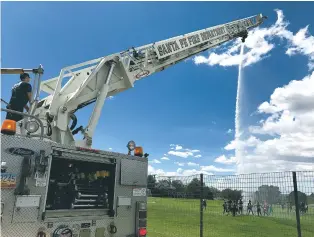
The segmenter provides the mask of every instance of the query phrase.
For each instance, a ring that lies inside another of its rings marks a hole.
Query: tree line
[[[201,192],[201,181],[197,178],[192,179],[189,183],[185,184],[180,180],[162,179],[158,183],[153,175],[148,175],[148,188],[153,196],[164,197],[168,197],[175,193],[184,193],[188,194],[187,198],[200,198]],[[203,198],[210,200],[221,198],[235,200],[239,200],[242,195],[242,191],[234,189],[228,189],[220,190],[214,187],[210,187],[205,185],[203,187]]]
[[[180,180],[164,179],[157,181],[154,175],[148,175],[148,188],[150,191],[152,196],[160,197],[181,196],[177,194],[187,194],[183,197],[190,198],[200,198],[201,192],[201,181],[197,178],[192,179],[189,183],[184,183]],[[282,194],[279,187],[271,185],[262,185],[254,192],[250,193],[249,199],[252,199],[252,202],[262,202],[266,201],[270,204],[277,204],[290,202],[293,203],[295,202],[294,198],[295,196],[293,191],[288,194]],[[235,201],[243,198],[243,191],[238,189],[224,188],[226,189],[219,189],[205,185],[203,187],[203,198],[210,200],[217,199],[233,200]],[[310,204],[314,204],[314,192],[310,195],[306,195],[305,193],[298,191],[298,196],[299,202],[304,202]]]

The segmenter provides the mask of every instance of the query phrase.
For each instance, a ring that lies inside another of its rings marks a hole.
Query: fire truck
[[[263,23],[265,16],[259,14],[253,16],[171,38],[139,47],[133,47],[127,50],[61,69],[59,76],[48,80],[41,80],[44,72],[42,65],[35,69],[1,68],[1,74],[19,74],[25,72],[33,73],[33,97],[28,111],[24,113],[13,110],[8,106],[1,107],[1,111],[22,115],[23,119],[19,121],[4,119],[1,129],[1,229],[3,237],[102,237],[106,236],[117,237],[143,237],[149,235],[147,228],[147,192],[148,154],[144,153],[143,148],[130,141],[127,146],[129,150],[126,154],[108,151],[97,150],[92,148],[94,132],[106,99],[134,86],[135,82],[167,68],[188,58],[232,40],[240,37],[244,43],[249,30]],[[74,113],[93,103],[94,109],[86,126],[78,126],[78,119]],[[44,98],[40,98],[41,91],[49,94]],[[76,138],[79,132],[80,138]]]

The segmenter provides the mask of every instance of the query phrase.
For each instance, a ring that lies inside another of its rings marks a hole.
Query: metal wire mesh
[[[203,175],[202,197],[200,175],[186,177],[153,177],[149,177],[148,183],[149,195],[148,225],[150,237],[164,236],[174,237],[179,236],[190,237],[194,236],[215,237],[227,236],[234,237],[268,237],[272,236],[281,237],[298,236],[296,216],[296,210],[299,210],[302,237],[314,237],[314,172],[296,172],[296,176],[298,192],[298,203],[296,203],[292,172],[279,172],[275,173],[262,173],[224,176],[208,175]],[[203,204],[203,221],[201,226],[200,209]]]
[[[155,182],[148,180],[148,186],[151,197],[148,198],[148,228],[150,237],[166,237],[199,236],[199,231],[200,201],[199,203],[200,195],[200,188],[201,186],[199,176],[191,176],[187,177],[155,177]],[[196,185],[191,185],[191,183]]]

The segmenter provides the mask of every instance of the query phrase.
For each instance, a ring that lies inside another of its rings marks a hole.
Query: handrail
[[[40,91],[41,80],[41,76],[43,73],[43,68],[41,63],[36,71],[34,71],[35,76],[33,84],[33,88],[36,89],[31,102],[30,103],[30,108],[28,114],[33,115],[34,115],[35,111],[36,110],[39,99]]]
[[[1,111],[10,112],[8,113],[13,113],[24,116],[32,118],[38,121],[39,123],[40,128],[41,130],[40,135],[40,139],[43,140],[44,134],[44,127],[42,121],[38,118],[37,117],[26,113],[20,112],[13,110],[1,108]]]

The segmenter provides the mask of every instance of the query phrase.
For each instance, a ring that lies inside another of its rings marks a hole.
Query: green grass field
[[[274,207],[274,212],[272,217],[265,217],[251,216],[244,215],[235,217],[222,215],[222,201],[207,201],[207,210],[204,210],[204,237],[297,237],[297,233],[295,217],[295,212],[289,213],[285,210],[282,210],[278,207]],[[177,199],[165,198],[158,198],[150,197],[148,200],[148,237],[199,237],[199,225],[200,213],[198,200]],[[309,212],[305,215],[301,215],[301,223],[302,237],[314,237],[314,207],[309,207]]]

